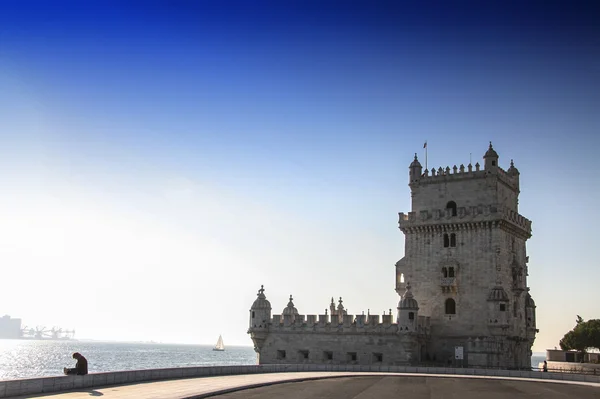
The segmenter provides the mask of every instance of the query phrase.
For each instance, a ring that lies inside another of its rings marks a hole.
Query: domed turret
[[[520,174],[520,173],[516,167],[514,166],[514,162],[511,158],[510,166],[508,170],[507,171],[508,174],[512,176],[516,176]]]
[[[536,314],[535,310],[536,306],[534,300],[528,292],[525,299],[525,301],[526,325],[528,329],[528,334],[532,335],[537,332],[536,325]]]
[[[418,310],[419,309],[418,304],[411,291],[411,287],[409,283],[407,283],[406,287],[406,291],[399,303],[399,309],[414,309]]]
[[[250,329],[256,328],[263,329],[267,328],[271,318],[271,305],[264,294],[264,288],[261,284],[261,289],[258,291],[257,298],[254,302],[250,310],[250,321],[249,323]]]
[[[498,166],[498,162],[499,156],[495,150],[493,148],[491,140],[487,151],[484,156],[484,169],[490,173],[495,173],[497,170]]]
[[[422,166],[418,160],[417,155],[416,152],[412,163],[411,163],[409,167],[410,173],[409,172],[410,178],[410,184],[418,182],[418,181],[421,177],[422,173]]]
[[[271,305],[264,294],[264,287],[262,284],[260,289],[257,294],[257,298],[254,302],[251,308],[252,310],[265,309],[271,310]]]
[[[416,331],[417,329],[418,302],[413,296],[411,289],[410,283],[408,281],[406,285],[406,290],[404,295],[400,301],[398,305],[398,327],[399,331]]]
[[[509,300],[508,296],[506,292],[503,288],[499,286],[495,286],[490,292],[488,296],[488,301],[501,301],[508,302]]]
[[[502,327],[508,325],[508,305],[509,299],[508,295],[498,281],[496,286],[492,288],[488,296],[489,323],[490,327]]]
[[[526,299],[525,305],[526,307],[535,308],[536,306],[534,301],[530,294],[527,294]]]
[[[282,315],[298,315],[298,312],[296,308],[294,307],[292,295],[290,295],[289,301],[286,308],[282,311]]]

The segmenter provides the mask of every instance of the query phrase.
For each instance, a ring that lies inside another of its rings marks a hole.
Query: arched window
[[[454,299],[450,298],[448,298],[445,302],[445,314],[456,314],[456,305]]]
[[[443,267],[442,270],[443,277],[446,278],[448,277],[448,269],[445,267]]]
[[[408,316],[409,320],[414,320],[414,312],[409,312]]]
[[[455,277],[455,274],[454,267],[450,267],[448,273],[448,277]]]
[[[451,215],[453,216],[457,216],[457,206],[455,202],[453,201],[449,201],[446,206],[446,209],[451,211]]]
[[[456,235],[455,233],[451,233],[450,236],[450,247],[456,247]]]
[[[444,242],[444,247],[449,247],[450,243],[449,235],[448,234],[444,234],[443,238]]]

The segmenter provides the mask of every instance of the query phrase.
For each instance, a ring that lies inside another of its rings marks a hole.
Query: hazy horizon
[[[600,225],[597,150],[600,140],[600,53],[598,12],[591,4],[555,2],[464,2],[421,5],[391,2],[191,2],[38,2],[25,0],[0,4],[0,262],[3,266],[0,311],[29,325],[75,329],[77,338],[129,341],[172,341],[213,345],[221,333],[227,345],[252,345],[247,332],[249,310],[262,283],[274,314],[282,312],[291,293],[300,314],[322,314],[332,298],[342,297],[350,314],[396,312],[395,264],[404,254],[404,235],[398,230],[397,213],[411,211],[407,169],[416,152],[424,164],[423,142],[428,141],[428,168],[480,162],[491,140],[505,170],[512,159],[521,173],[520,213],[532,221],[533,235],[527,246],[530,291],[535,301],[539,331],[533,348],[536,353],[555,347],[577,318],[599,318],[600,247],[595,243],[596,226]]]

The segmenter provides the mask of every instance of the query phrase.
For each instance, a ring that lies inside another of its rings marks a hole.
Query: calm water
[[[100,342],[66,341],[8,340],[0,340],[0,380],[62,375],[63,367],[74,367],[76,361],[71,357],[73,352],[81,352],[89,361],[89,372],[97,372],[176,367],[224,365],[249,365],[256,364],[256,355],[252,347],[232,347],[228,346],[224,352],[212,351],[212,346],[165,344],[108,343]]]
[[[108,343],[98,342],[14,340],[0,340],[0,380],[62,375],[62,367],[74,367],[75,361],[71,356],[73,352],[81,352],[89,360],[89,372],[97,372],[193,366],[230,365],[249,365],[256,364],[256,355],[252,347],[229,347],[223,352],[212,351],[212,346],[164,344]],[[532,367],[538,367],[539,363],[544,361],[545,354],[535,353],[532,357]]]

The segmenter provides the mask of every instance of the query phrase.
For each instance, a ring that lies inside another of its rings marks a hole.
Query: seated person
[[[64,375],[84,375],[88,374],[88,365],[87,360],[84,356],[77,352],[73,353],[72,357],[77,360],[75,368],[64,368]]]

